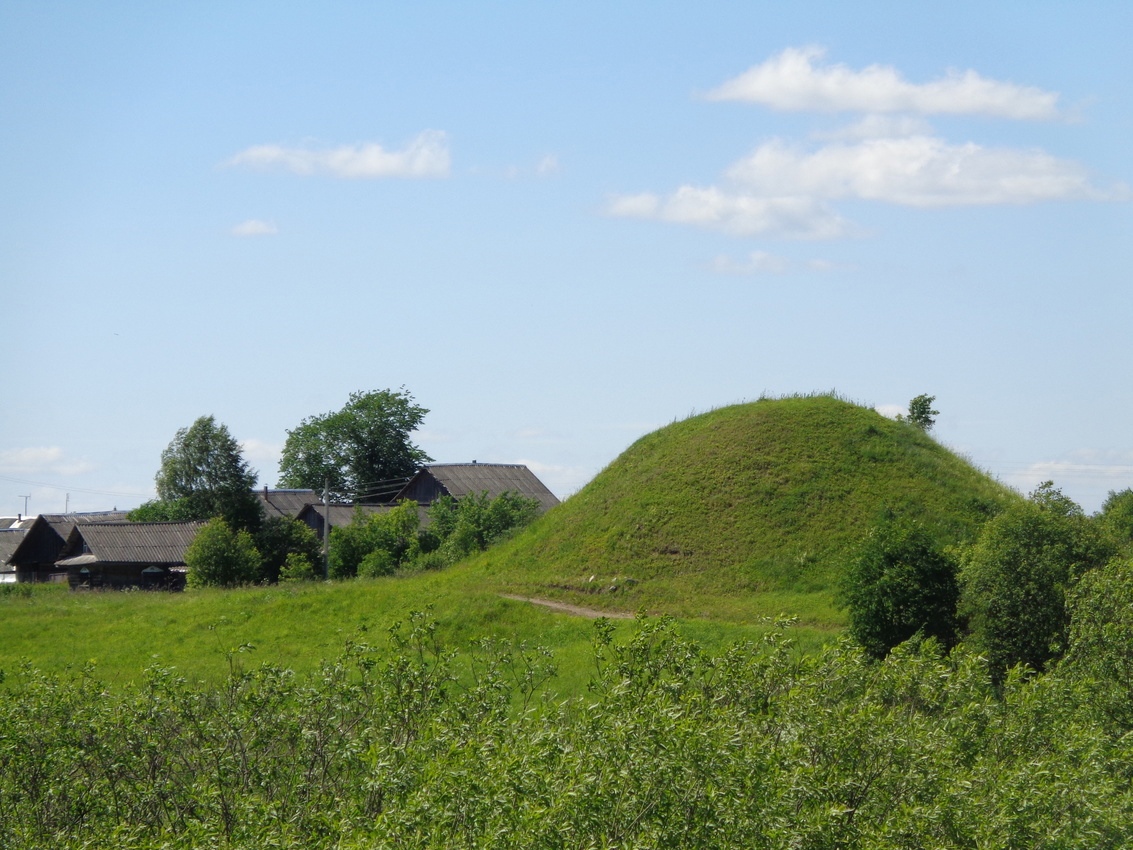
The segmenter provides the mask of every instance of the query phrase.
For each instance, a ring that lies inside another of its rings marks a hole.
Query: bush
[[[217,586],[228,587],[257,582],[260,576],[261,558],[251,534],[244,530],[234,531],[222,518],[218,517],[211,520],[202,527],[186,551],[185,560],[188,568],[187,583],[192,587]]]
[[[932,536],[918,523],[905,520],[887,519],[872,529],[860,546],[846,573],[841,590],[842,604],[848,608],[850,635],[874,658],[882,658],[894,647],[919,633],[938,640],[946,647],[951,647],[956,641],[956,609],[959,593],[954,559],[943,551]]]
[[[961,571],[961,614],[967,617],[973,641],[987,656],[994,676],[1000,682],[1008,669],[1020,663],[1040,672],[1065,650],[1069,617],[1066,601],[1067,590],[1084,573],[1104,563],[1114,553],[1097,524],[1086,518],[1079,507],[1047,481],[1033,492],[1028,501],[1012,505],[984,526],[975,544],[964,555]]]

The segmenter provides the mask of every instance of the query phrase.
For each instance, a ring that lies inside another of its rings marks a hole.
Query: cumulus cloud
[[[249,237],[270,235],[274,235],[278,233],[278,229],[274,223],[256,219],[249,219],[233,227],[230,231],[232,235],[242,237]]]
[[[739,236],[778,236],[807,239],[828,239],[844,235],[848,230],[847,223],[827,205],[819,200],[799,195],[762,196],[749,192],[724,189],[715,186],[699,187],[685,185],[664,199],[650,193],[611,197],[606,206],[607,214],[615,217],[651,219],[716,229]]]
[[[1018,119],[1052,119],[1058,116],[1058,94],[1033,87],[988,79],[973,71],[949,71],[944,77],[918,84],[907,82],[894,67],[874,64],[857,71],[841,64],[817,65],[826,53],[822,47],[787,48],[710,92],[706,96],[712,100],[753,102],[784,111],[854,111],[872,113],[969,114]]]
[[[907,413],[907,407],[897,404],[881,404],[874,407],[877,412],[886,417],[891,419],[895,419]]]
[[[941,138],[917,135],[907,137],[871,138],[853,144],[835,143],[809,152],[777,140],[762,145],[729,168],[725,175],[760,197],[794,195],[815,199],[857,198],[913,206],[981,205],[1078,199],[1093,200],[1117,199],[1127,194],[1127,187],[1100,188],[1093,186],[1084,167],[1041,151],[986,147],[973,143],[951,144]]]
[[[442,131],[428,130],[421,133],[402,150],[387,150],[377,143],[370,143],[342,146],[326,150],[268,145],[253,146],[237,154],[228,161],[229,166],[246,166],[259,169],[280,168],[303,176],[323,174],[345,179],[371,179],[391,177],[410,178],[432,178],[449,176],[451,161],[446,135]]]
[[[1032,203],[1059,200],[1126,200],[1131,189],[1123,183],[1101,188],[1093,183],[1085,167],[1042,151],[987,147],[974,143],[952,144],[936,136],[919,135],[860,138],[856,141],[839,141],[811,148],[775,140],[763,144],[725,170],[723,186],[682,186],[666,197],[651,193],[616,195],[607,201],[606,214],[616,217],[648,219],[706,227],[741,236],[772,236],[809,239],[829,239],[848,235],[854,228],[832,206],[836,200],[854,199],[917,207],[934,207]]]
[[[23,475],[49,473],[67,475],[77,475],[92,471],[96,467],[85,461],[68,459],[63,449],[57,446],[0,450],[0,472],[8,474],[19,474]]]

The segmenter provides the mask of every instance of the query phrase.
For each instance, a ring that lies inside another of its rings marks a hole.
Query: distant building
[[[559,504],[559,500],[524,464],[474,463],[430,464],[418,471],[394,498],[395,502],[408,499],[423,505],[430,505],[443,495],[448,495],[459,501],[464,496],[486,492],[489,498],[494,498],[507,491],[538,500],[541,513]]]
[[[182,589],[185,584],[185,552],[204,523],[199,521],[167,522],[125,522],[74,524],[56,564],[57,569],[64,570],[70,587],[105,588],[140,587],[146,589]]]
[[[25,533],[22,539],[8,558],[8,567],[14,571],[15,579],[20,582],[66,581],[66,570],[55,567],[70,531],[77,525],[83,525],[126,520],[126,512],[105,511],[84,513],[46,514],[37,516]]]

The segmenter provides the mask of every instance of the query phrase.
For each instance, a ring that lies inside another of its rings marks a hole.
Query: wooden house
[[[20,582],[66,581],[66,571],[56,567],[56,563],[71,531],[77,525],[87,525],[126,520],[126,512],[109,511],[105,512],[55,514],[38,515],[8,559],[8,567],[14,571],[16,580]]]
[[[68,582],[72,588],[113,588],[140,587],[146,589],[182,589],[185,583],[185,552],[204,523],[197,521],[169,522],[128,522],[121,522],[77,525],[73,527],[56,564],[57,569],[65,570]]]
[[[394,498],[395,503],[407,498],[421,505],[430,505],[444,494],[457,500],[471,494],[486,493],[491,499],[508,492],[538,500],[541,513],[559,504],[559,500],[530,470],[525,464],[472,463],[430,464],[418,471]]]

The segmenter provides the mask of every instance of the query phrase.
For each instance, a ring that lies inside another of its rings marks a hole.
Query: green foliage
[[[251,534],[242,529],[233,530],[222,517],[217,517],[205,524],[197,534],[185,553],[185,561],[188,568],[187,582],[190,587],[206,587],[210,586],[231,587],[258,581],[261,577],[262,559]]]
[[[935,416],[939,415],[939,411],[931,408],[936,396],[921,394],[910,401],[906,421],[926,432],[932,429],[935,423]]]
[[[1122,733],[1133,731],[1133,561],[1126,559],[1114,559],[1105,566],[1082,576],[1070,597],[1069,650],[1061,670],[1080,681],[1090,698],[1090,702],[1104,718]]]
[[[986,653],[997,681],[1018,663],[1039,671],[1065,651],[1069,616],[1066,601],[1067,590],[1082,574],[1104,563],[1113,552],[1097,526],[1084,516],[1080,508],[1047,481],[1031,494],[1029,501],[1015,504],[987,523],[972,548],[964,554],[961,575],[961,614],[966,616],[974,644]]]
[[[939,544],[919,523],[887,517],[872,529],[855,553],[846,572],[842,588],[842,602],[848,609],[850,635],[874,658],[882,658],[894,647],[918,634],[936,639],[947,648],[956,642],[956,609],[959,593],[956,577],[957,566],[953,558],[939,548]]]
[[[530,524],[539,513],[539,501],[508,491],[491,499],[485,491],[466,495],[458,501],[446,495],[441,497],[429,508],[430,532],[438,542],[442,559],[450,565],[472,554],[484,551],[510,534]]]
[[[1120,546],[1127,548],[1133,547],[1133,489],[1127,488],[1120,491],[1110,491],[1102,507],[1098,518],[1102,524],[1114,537]]]
[[[272,517],[265,520],[255,537],[256,547],[261,554],[262,562],[259,574],[260,580],[271,582],[279,580],[282,572],[292,556],[298,559],[295,563],[304,562],[313,570],[313,565],[320,563],[322,558],[320,542],[312,529],[303,523],[289,517]]]
[[[961,648],[946,657],[934,642],[905,644],[878,665],[844,644],[800,663],[781,632],[716,653],[682,636],[668,620],[642,621],[623,639],[601,620],[593,635],[591,684],[586,696],[564,702],[542,698],[557,666],[545,650],[514,641],[480,638],[460,654],[443,646],[437,623],[419,614],[392,628],[386,648],[365,643],[365,632],[315,674],[303,678],[270,664],[246,672],[239,649],[229,653],[231,674],[217,687],[193,686],[168,668],[152,667],[140,687],[114,694],[88,670],[57,678],[24,667],[0,691],[0,712],[21,719],[0,731],[0,844],[9,849],[115,847],[124,850],[212,847],[359,850],[364,847],[446,848],[559,847],[753,848],[1024,847],[1045,850],[1127,846],[1133,838],[1133,748],[1080,707],[1077,679],[1008,677],[998,699],[980,659]]]
[[[414,558],[419,550],[418,540],[419,520],[416,503],[405,499],[398,505],[382,512],[370,513],[358,506],[350,525],[331,529],[329,545],[329,571],[332,578],[374,577],[393,574],[402,563]]]
[[[284,564],[279,573],[279,580],[285,582],[312,581],[321,577],[321,572],[317,572],[312,559],[298,552],[287,552]]]
[[[213,416],[201,416],[188,428],[180,429],[161,456],[161,467],[155,478],[159,501],[147,503],[131,514],[144,521],[158,515],[163,519],[208,519],[221,516],[233,527],[256,530],[262,521],[262,507],[252,491],[256,481],[256,474],[243,458],[239,445],[223,424],[217,424]]]
[[[194,516],[195,511],[189,499],[183,499],[166,500],[156,499],[147,501],[127,514],[127,519],[134,522],[184,521],[203,518]]]
[[[280,461],[280,487],[322,489],[328,481],[331,500],[342,501],[374,502],[389,489],[391,481],[412,476],[430,457],[410,441],[410,434],[419,428],[428,410],[414,403],[412,395],[403,387],[398,392],[388,390],[352,393],[346,405],[338,411],[305,418],[295,429],[289,430]]]

